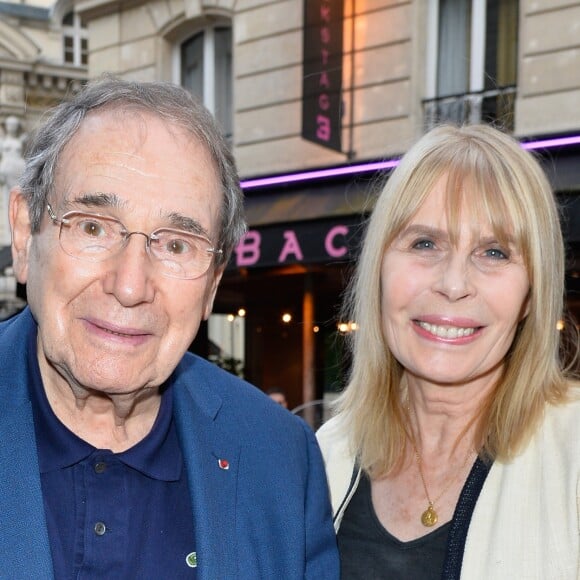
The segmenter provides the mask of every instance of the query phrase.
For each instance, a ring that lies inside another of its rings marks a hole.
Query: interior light
[[[350,322],[338,322],[337,327],[339,332],[345,334],[355,331],[358,329],[357,323],[352,321],[348,321]]]

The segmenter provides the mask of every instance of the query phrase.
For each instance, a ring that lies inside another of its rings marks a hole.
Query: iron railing
[[[513,131],[514,125],[514,116],[515,100],[517,91],[515,86],[509,86],[490,90],[454,95],[423,100],[423,114],[426,131],[441,123],[450,123],[460,125],[466,124],[485,123],[493,124],[509,131]]]

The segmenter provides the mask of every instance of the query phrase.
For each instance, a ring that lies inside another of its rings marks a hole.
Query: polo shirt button
[[[100,536],[104,535],[106,531],[106,525],[102,522],[97,522],[94,527],[94,530],[97,535]]]
[[[105,472],[106,468],[106,463],[104,462],[96,462],[94,466],[94,469],[97,474],[101,474]]]

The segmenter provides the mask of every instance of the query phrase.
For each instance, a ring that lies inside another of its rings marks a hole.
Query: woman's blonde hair
[[[457,232],[463,203],[479,218],[490,224],[500,241],[510,240],[521,251],[530,281],[529,313],[521,322],[507,356],[503,376],[477,418],[476,440],[482,457],[503,460],[511,458],[527,443],[538,426],[546,403],[556,403],[565,399],[568,388],[559,353],[560,337],[557,325],[563,314],[565,257],[558,212],[552,190],[538,162],[516,140],[489,126],[473,125],[463,127],[441,126],[424,135],[405,155],[382,189],[368,223],[356,272],[345,296],[343,317],[357,322],[358,328],[350,337],[352,364],[348,385],[336,404],[340,424],[350,435],[352,447],[363,469],[380,474],[388,473],[402,461],[406,437],[405,387],[401,380],[403,369],[389,349],[383,333],[381,311],[381,265],[385,250],[415,214],[440,177],[447,175],[447,210],[452,242]]]

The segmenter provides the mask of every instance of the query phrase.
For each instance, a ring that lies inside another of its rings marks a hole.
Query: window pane
[[[88,53],[89,55],[88,46],[88,39],[82,37],[81,42],[81,53],[80,58],[82,66],[83,65],[87,65],[88,63]]]
[[[517,78],[517,49],[518,27],[518,0],[487,0],[486,42],[485,74],[485,89],[492,89],[505,86],[515,85]]]
[[[441,0],[439,11],[439,38],[437,76],[437,96],[445,96],[463,94],[469,90],[470,40],[471,0]]]
[[[64,41],[63,46],[63,54],[64,62],[68,64],[74,64],[74,42],[73,38],[69,36],[65,36],[63,40]]]
[[[203,33],[199,33],[184,43],[181,48],[181,81],[183,86],[203,100],[203,65],[203,41],[204,37]]]
[[[215,41],[215,105],[216,117],[222,126],[224,133],[228,136],[232,136],[232,95],[233,91],[232,84],[232,37],[231,28],[220,27],[222,28],[216,28],[214,33]]]

